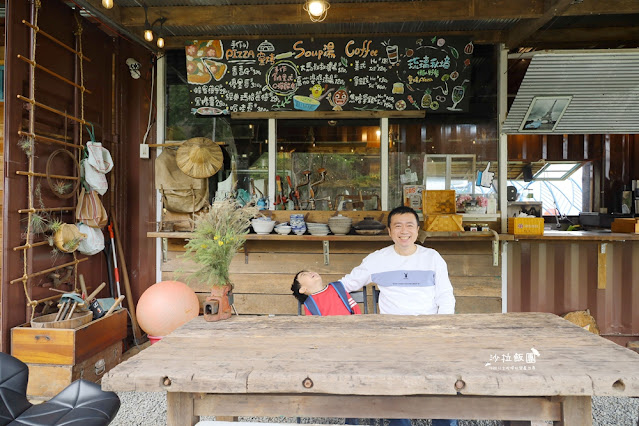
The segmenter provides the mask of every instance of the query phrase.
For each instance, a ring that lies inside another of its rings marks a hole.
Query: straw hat
[[[218,144],[207,138],[201,137],[196,137],[186,141],[179,147],[176,157],[177,164],[181,171],[187,175],[194,178],[206,178],[212,176],[219,171],[223,163],[223,154],[221,149]]]

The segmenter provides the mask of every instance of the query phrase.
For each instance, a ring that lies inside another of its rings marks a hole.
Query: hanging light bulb
[[[154,38],[152,30],[149,28],[150,29],[145,29],[144,33],[144,37],[146,41],[151,42],[153,39]]]
[[[109,9],[113,8],[114,4],[113,0],[102,0],[102,5],[104,8]]]
[[[151,25],[148,20],[148,9],[146,5],[143,5],[145,16],[144,33],[144,37],[146,41],[151,42],[154,38]]]
[[[314,22],[320,22],[324,20],[327,15],[327,11],[330,7],[330,3],[326,0],[306,0],[306,1],[303,7],[309,14],[309,18]]]
[[[157,43],[157,47],[161,49],[163,49],[165,44],[165,41],[163,37],[163,25],[167,18],[163,17],[161,17],[155,22],[159,22],[160,26],[158,30],[157,37],[158,35]]]

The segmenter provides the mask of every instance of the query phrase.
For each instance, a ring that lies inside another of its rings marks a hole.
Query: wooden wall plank
[[[356,266],[360,264],[365,255],[361,254],[343,254],[330,256],[330,264],[325,266],[323,254],[317,253],[300,253],[287,255],[266,253],[252,253],[246,258],[244,254],[237,254],[231,262],[231,273],[283,273],[294,274],[302,270],[313,270],[320,273],[347,274]],[[493,266],[491,256],[445,255],[443,259],[447,262],[450,276],[500,276],[500,268]],[[167,256],[168,260],[162,264],[162,272],[174,272],[181,269],[187,272],[195,270],[197,266],[194,262],[180,258],[170,251]]]
[[[231,265],[231,280],[234,285],[235,307],[242,314],[266,314],[289,315],[297,314],[297,301],[293,298],[290,288],[294,275],[301,270],[313,270],[322,274],[325,282],[337,281],[361,263],[362,259],[374,250],[388,246],[387,242],[351,241],[330,241],[330,264],[325,266],[321,241],[256,241],[252,240],[247,242],[248,256],[242,250],[233,259]],[[469,242],[433,241],[432,247],[441,253],[448,265],[450,279],[458,302],[458,312],[501,312],[501,269],[492,265],[491,244],[487,241]],[[187,272],[193,271],[196,265],[183,257],[184,240],[172,239],[169,243],[168,261],[162,264],[163,280],[187,281]],[[204,301],[210,289],[203,283],[190,282],[191,286]],[[368,296],[371,313],[373,293],[369,284]]]

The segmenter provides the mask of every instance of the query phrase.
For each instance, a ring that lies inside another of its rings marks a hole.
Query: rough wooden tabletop
[[[592,334],[552,314],[542,313],[510,313],[418,316],[365,315],[336,317],[238,317],[210,324],[198,317],[155,344],[114,368],[103,377],[102,386],[105,390],[126,391],[158,391],[220,393],[315,393],[345,395],[456,395],[511,396],[592,395],[639,396],[639,355],[598,336]],[[307,377],[312,383],[312,387],[304,387]]]

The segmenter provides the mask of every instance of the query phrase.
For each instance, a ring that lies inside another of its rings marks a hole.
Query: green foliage
[[[188,282],[198,281],[206,283],[210,286],[221,286],[230,284],[229,275],[229,269],[232,258],[244,244],[252,218],[259,213],[257,207],[250,205],[240,207],[232,198],[223,201],[215,202],[208,213],[201,215],[196,219],[193,236],[186,245],[186,252],[183,258],[190,259],[196,262],[200,267],[187,278]]]
[[[71,183],[60,180],[57,180],[53,185],[53,191],[57,193],[58,194],[63,195],[67,193],[72,187]]]
[[[58,219],[52,220],[54,221],[49,222],[48,229],[54,234],[59,231],[64,223]]]
[[[63,244],[63,249],[68,252],[70,252],[74,251],[82,240],[82,238],[76,237],[73,238],[73,239]]]
[[[18,142],[18,146],[23,150],[28,157],[34,156],[33,155],[34,149],[34,139],[31,137],[26,137],[24,136],[20,138]]]
[[[45,232],[48,228],[48,223],[47,218],[43,216],[35,213],[32,213],[30,217],[31,229],[34,234],[41,234]]]

